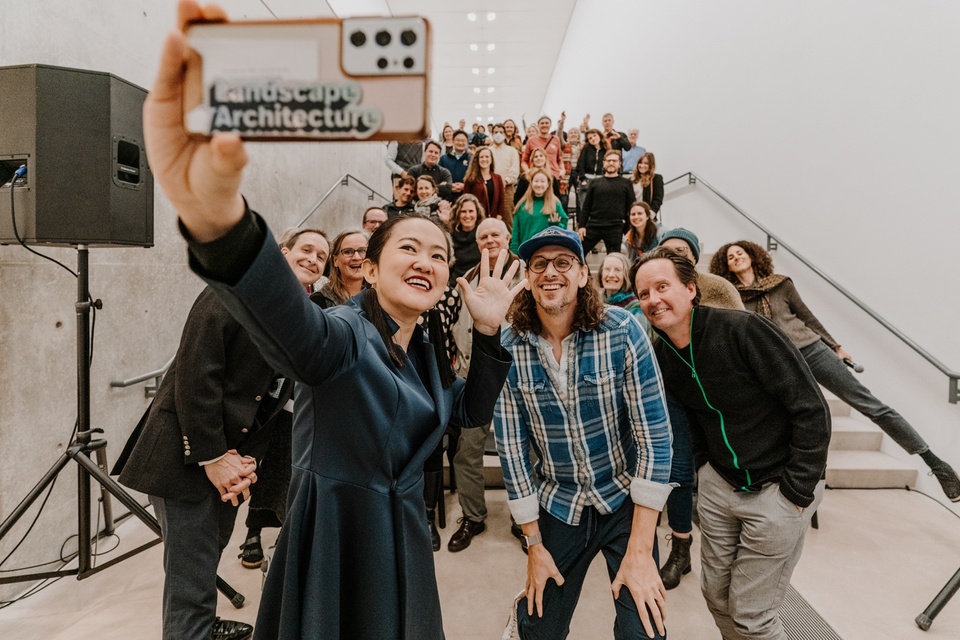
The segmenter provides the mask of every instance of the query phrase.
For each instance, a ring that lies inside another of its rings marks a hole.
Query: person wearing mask
[[[578,232],[584,244],[585,251],[590,252],[602,239],[608,254],[619,251],[622,243],[624,232],[628,227],[630,208],[634,202],[634,193],[630,181],[620,175],[620,151],[608,150],[603,157],[604,175],[591,182],[587,189],[582,210],[578,212]]]
[[[504,205],[502,214],[502,218],[508,229],[512,229],[513,208],[515,204],[514,194],[520,175],[520,156],[516,149],[507,142],[504,124],[497,124],[492,125],[492,144],[488,147],[492,153],[494,161],[493,166],[495,166],[504,183],[503,196]]]
[[[870,419],[908,453],[919,455],[939,482],[946,496],[953,502],[960,501],[960,480],[950,465],[935,455],[920,434],[896,411],[876,398],[853,374],[844,361],[853,361],[852,357],[828,332],[803,301],[790,278],[774,272],[773,261],[769,253],[756,243],[743,240],[721,246],[712,258],[710,272],[726,279],[736,287],[746,308],[776,323],[799,350],[817,381],[840,399]]]
[[[423,163],[410,168],[407,173],[415,179],[423,175],[428,175],[434,180],[441,198],[447,199],[454,198],[452,188],[452,177],[450,171],[439,165],[441,157],[441,145],[433,140],[427,142],[424,148],[424,159]]]
[[[466,172],[472,158],[468,150],[468,134],[462,130],[457,130],[453,136],[453,150],[440,157],[439,162],[441,167],[449,171],[451,175],[451,193],[445,196],[441,194],[443,198],[452,202],[463,192],[464,187],[463,183]]]

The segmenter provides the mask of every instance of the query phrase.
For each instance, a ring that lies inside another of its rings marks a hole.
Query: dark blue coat
[[[449,420],[464,426],[478,426],[491,421],[495,403],[511,362],[505,351],[501,361],[475,351],[468,381],[458,378],[450,388],[442,389],[435,359],[425,356],[426,388],[410,361],[401,369],[393,364],[381,338],[354,298],[343,306],[322,310],[305,297],[269,232],[257,257],[235,287],[211,281],[229,309],[251,333],[268,362],[297,381],[295,395],[292,478],[287,515],[265,585],[255,635],[256,639],[317,639],[386,640],[397,638],[432,640],[443,637],[432,551],[423,502],[423,463],[437,445]],[[419,330],[412,339],[427,341]]]

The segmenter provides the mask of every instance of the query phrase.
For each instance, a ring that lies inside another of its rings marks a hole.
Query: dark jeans
[[[683,408],[668,395],[667,404],[673,435],[673,454],[670,475],[670,483],[676,483],[667,500],[668,523],[672,531],[679,533],[688,533],[692,531],[692,511],[695,470],[689,424]]]
[[[631,529],[634,506],[629,498],[612,514],[602,515],[594,507],[584,507],[578,526],[568,525],[540,509],[539,525],[545,547],[552,555],[558,569],[564,578],[564,586],[558,586],[551,579],[546,585],[543,597],[543,617],[528,616],[526,597],[518,601],[518,634],[525,640],[561,640],[569,635],[569,627],[588,568],[598,553],[603,553],[611,582],[615,578],[625,553]],[[628,588],[622,587],[619,598],[615,600],[616,618],[614,625],[614,638],[618,640],[649,639],[642,626],[637,608]],[[657,540],[654,534],[653,558],[658,559]],[[658,635],[654,626],[654,638],[661,639],[666,637]]]
[[[877,399],[854,375],[851,371],[824,342],[818,341],[799,350],[817,381],[840,399],[870,419],[906,451],[911,454],[923,453],[929,449],[928,445],[912,426],[897,412]]]
[[[583,243],[584,253],[587,254],[602,240],[604,242],[607,254],[620,251],[623,238],[623,232],[622,227],[608,228],[602,228],[598,229],[589,225],[586,229],[586,234]]]

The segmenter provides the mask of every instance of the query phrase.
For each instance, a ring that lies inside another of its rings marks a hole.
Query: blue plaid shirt
[[[670,491],[671,432],[660,372],[649,341],[638,322],[625,310],[608,306],[606,317],[594,331],[577,330],[563,343],[566,379],[557,381],[555,369],[545,359],[554,357],[546,341],[535,335],[521,335],[507,328],[501,343],[515,358],[495,411],[494,426],[511,511],[518,524],[537,520],[540,507],[566,524],[577,525],[583,508],[591,505],[607,515],[621,506],[629,493],[634,503],[661,510]],[[538,458],[535,470],[530,461],[530,448]]]

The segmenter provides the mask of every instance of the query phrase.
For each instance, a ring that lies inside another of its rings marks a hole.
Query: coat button
[[[249,431],[249,429],[248,428],[244,428],[240,430],[242,431],[240,432],[244,433],[248,433]]]
[[[258,403],[259,402],[262,400],[262,396],[259,395],[255,397],[255,399]]]

